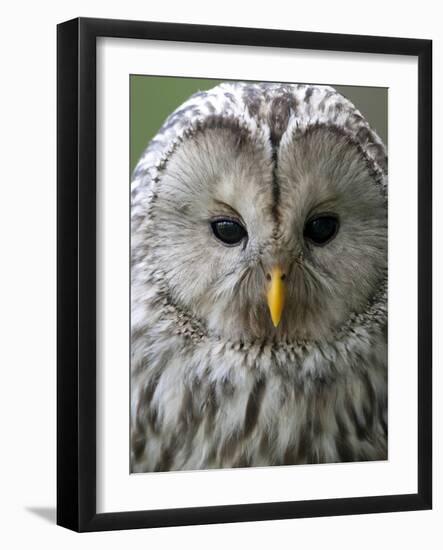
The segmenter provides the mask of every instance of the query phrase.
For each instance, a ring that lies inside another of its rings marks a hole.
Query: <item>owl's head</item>
[[[353,316],[364,315],[386,279],[387,263],[387,228],[386,153],[384,145],[351,103],[330,87],[294,85],[236,83],[222,85],[193,97],[169,118],[142,158],[135,173],[133,196],[133,230],[137,235],[136,242],[144,244],[144,261],[160,273],[171,302],[197,320],[211,333],[234,340],[269,339],[296,341],[329,338]]]

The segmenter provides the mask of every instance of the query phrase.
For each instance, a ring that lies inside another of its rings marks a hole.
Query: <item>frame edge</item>
[[[78,451],[78,380],[77,376],[78,358],[78,303],[77,299],[78,281],[77,269],[78,265],[78,127],[79,104],[78,83],[78,52],[79,28],[78,19],[73,19],[57,26],[57,524],[73,530],[79,530],[78,513],[79,508]]]
[[[421,50],[418,56],[418,220],[418,379],[418,493],[429,508],[432,509],[432,468],[433,462],[432,451],[433,447],[432,440],[432,40],[423,40]]]

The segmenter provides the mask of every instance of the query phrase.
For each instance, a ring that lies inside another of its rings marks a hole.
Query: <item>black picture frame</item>
[[[57,25],[57,174],[58,188],[57,211],[57,318],[57,524],[78,531],[91,531],[278,519],[431,509],[432,502],[432,207],[432,42],[428,40],[211,26],[132,21],[78,18]],[[111,513],[96,513],[96,194],[96,41],[97,37],[109,37],[303,49],[416,56],[418,60],[418,399],[418,490],[416,494],[235,505]]]

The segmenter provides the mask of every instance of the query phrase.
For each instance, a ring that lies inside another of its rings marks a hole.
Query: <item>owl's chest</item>
[[[385,457],[386,451],[386,429],[385,365],[375,364],[363,371],[342,373],[333,379],[300,376],[302,370],[313,367],[300,364],[296,357],[286,356],[284,365],[281,358],[272,353],[253,356],[247,360],[239,350],[194,349],[178,354],[161,354],[146,368],[132,378],[133,420],[132,434],[134,471],[182,469],[197,469],[362,460]]]

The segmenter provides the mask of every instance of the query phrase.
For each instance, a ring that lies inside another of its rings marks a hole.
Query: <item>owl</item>
[[[330,86],[229,82],[194,95],[169,116],[142,156],[133,174],[131,197],[131,472],[145,472],[383,460],[387,458],[387,154],[384,144],[353,104]]]

